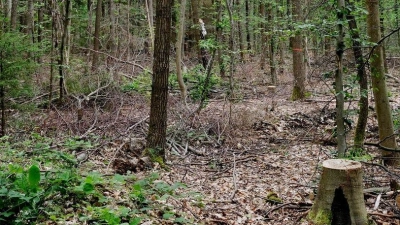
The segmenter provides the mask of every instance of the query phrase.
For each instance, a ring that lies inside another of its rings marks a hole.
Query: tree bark
[[[397,145],[394,133],[393,123],[391,110],[387,93],[387,89],[383,61],[383,56],[382,45],[377,45],[373,50],[370,60],[371,78],[376,111],[378,122],[379,132],[379,136],[382,146],[395,149]],[[367,31],[370,43],[377,43],[381,38],[379,12],[379,3],[375,0],[366,0],[366,4],[368,13],[367,18]],[[395,153],[386,151],[382,151],[382,156],[386,164],[391,165],[395,165],[399,164],[399,158],[398,160],[399,153]]]
[[[149,129],[148,131],[146,149],[144,154],[149,156],[153,161],[157,161],[162,163],[165,159],[166,136],[167,122],[167,113],[168,91],[169,62],[170,52],[170,40],[172,27],[171,26],[171,15],[173,3],[173,0],[158,0],[156,6],[155,31],[153,73],[150,116]]]
[[[305,65],[304,61],[303,42],[303,38],[300,30],[297,30],[295,35],[292,39],[293,64],[293,70],[294,82],[292,94],[292,101],[300,100],[305,98]],[[301,22],[302,8],[302,0],[294,0],[292,4],[292,15],[296,22]]]
[[[345,157],[346,143],[346,134],[344,122],[344,105],[343,82],[343,55],[345,46],[344,43],[344,38],[343,23],[345,22],[344,17],[345,8],[345,4],[344,0],[337,0],[338,9],[337,13],[338,25],[338,32],[336,53],[337,63],[337,67],[335,79],[335,86],[336,108],[336,123],[337,127],[336,132],[338,145],[337,143],[338,157]]]
[[[359,106],[359,110],[357,124],[355,129],[354,140],[354,148],[363,148],[364,141],[365,137],[365,133],[368,117],[368,78],[366,73],[365,68],[362,50],[360,41],[360,36],[355,18],[351,13],[347,13],[347,19],[349,27],[351,37],[352,41],[352,46],[357,67],[357,77],[360,88],[360,99],[358,104]],[[350,8],[353,9],[353,5],[349,5]]]
[[[97,0],[96,12],[95,27],[94,35],[93,40],[93,50],[92,67],[92,71],[94,71],[96,70],[98,66],[99,54],[98,52],[100,47],[100,27],[102,11],[102,0]]]
[[[59,103],[63,102],[64,98],[64,94],[66,93],[66,90],[64,85],[66,73],[66,68],[68,65],[68,51],[69,35],[70,17],[70,13],[71,1],[70,0],[66,0],[65,3],[65,11],[63,23],[63,28],[60,46],[59,49],[58,70],[59,68]]]
[[[12,1],[11,10],[10,27],[11,30],[16,30],[17,20],[18,14],[18,10],[19,0],[14,0]]]
[[[275,62],[275,39],[274,34],[271,34],[274,29],[274,7],[272,3],[268,3],[268,32],[270,32],[269,37],[269,62],[271,77],[271,83],[274,85],[278,84],[277,83],[277,76]]]
[[[186,103],[186,97],[187,93],[186,86],[184,82],[183,77],[181,66],[182,54],[182,46],[184,33],[185,21],[186,1],[187,0],[181,0],[180,7],[180,12],[178,30],[176,45],[176,62],[177,78],[181,93],[182,102]]]
[[[307,217],[316,225],[324,225],[328,224],[335,225],[364,225],[368,224],[367,213],[364,201],[361,163],[355,161],[339,159],[331,159],[323,162],[323,166],[321,178],[319,185],[318,192],[315,202],[310,211]]]

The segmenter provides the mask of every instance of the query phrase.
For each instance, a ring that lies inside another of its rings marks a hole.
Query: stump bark
[[[308,217],[315,225],[367,225],[368,223],[367,214],[364,201],[361,163],[352,160],[336,159],[331,159],[323,162],[323,169],[317,195],[315,202],[310,211]]]

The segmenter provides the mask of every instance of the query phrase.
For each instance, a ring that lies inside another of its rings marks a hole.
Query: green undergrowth
[[[188,89],[188,94],[193,101],[198,101],[202,98],[203,92],[208,93],[214,88],[220,86],[222,83],[222,79],[214,74],[211,75],[209,80],[210,81],[206,82],[206,74],[203,69],[201,65],[199,65],[184,73],[183,74],[183,79]],[[122,86],[122,90],[126,92],[131,91],[135,91],[143,95],[150,97],[151,90],[152,76],[148,72],[144,72],[136,77],[131,81]],[[168,80],[169,89],[171,90],[178,89],[179,87],[177,79],[177,75],[175,73],[171,73]]]
[[[155,224],[163,223],[168,224],[195,224],[194,220],[179,208],[173,207],[184,201],[192,202],[193,207],[198,205],[202,198],[197,193],[193,193],[182,183],[168,183],[161,180],[159,173],[153,172],[139,178],[132,174],[123,175],[115,174],[102,174],[98,172],[99,168],[91,168],[89,162],[79,161],[76,156],[80,152],[88,151],[96,146],[88,140],[81,140],[73,138],[68,138],[55,144],[53,139],[42,137],[37,134],[32,134],[30,138],[16,142],[12,142],[10,137],[4,137],[0,139],[0,224],[120,224],[133,225],[151,221]]]

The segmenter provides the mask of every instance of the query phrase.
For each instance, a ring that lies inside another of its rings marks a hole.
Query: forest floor
[[[307,81],[307,100],[291,102],[292,79],[286,68],[278,75],[279,81],[276,87],[269,86],[267,78],[254,62],[238,65],[235,72],[235,101],[226,101],[226,90],[218,87],[212,91],[208,104],[199,114],[192,114],[199,105],[189,101],[187,108],[182,104],[178,91],[171,91],[169,98],[169,119],[167,161],[168,170],[156,169],[161,175],[160,179],[168,183],[183,182],[190,190],[202,194],[202,207],[183,200],[167,202],[189,215],[199,224],[307,224],[306,216],[315,198],[323,160],[336,158],[335,139],[333,135],[335,127],[335,101],[332,93],[333,78],[322,79],[321,71],[309,70]],[[43,133],[58,132],[61,128],[84,138],[93,133],[112,138],[100,141],[101,145],[94,151],[90,151],[87,160],[80,166],[93,168],[104,174],[123,173],[130,171],[140,177],[149,172],[138,167],[131,160],[138,157],[144,146],[148,123],[149,102],[148,97],[135,93],[128,93],[117,96],[111,95],[102,105],[90,103],[84,104],[84,115],[81,121],[72,123],[66,121],[76,121],[76,113],[72,101],[69,107],[52,110],[41,127]],[[365,189],[384,187],[383,192],[369,191],[365,193],[366,204],[370,219],[377,224],[400,224],[400,212],[395,203],[395,193],[388,188],[391,180],[400,181],[400,169],[380,165],[380,150],[373,146],[364,146],[370,157],[352,152],[353,159],[363,161],[364,181]],[[372,100],[367,132],[367,142],[378,143],[377,124],[373,110],[374,106]],[[388,79],[393,109],[398,110],[400,106],[398,83],[393,79]],[[350,120],[356,121],[357,97],[345,103]],[[351,147],[353,128],[348,126],[348,145],[350,151]],[[373,207],[379,194],[383,194],[379,206],[375,211]],[[356,88],[347,91],[357,96]],[[145,224],[158,224],[154,221]]]

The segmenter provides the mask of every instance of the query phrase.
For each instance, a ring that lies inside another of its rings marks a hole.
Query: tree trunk
[[[200,41],[200,35],[198,31],[198,27],[193,25],[198,24],[199,18],[200,20],[199,13],[199,1],[193,0],[192,2],[191,0],[192,12],[192,22],[193,24],[191,32],[193,36],[195,41],[194,46],[196,50],[197,58],[198,56],[198,61],[201,62],[201,52],[199,43]]]
[[[382,45],[383,56],[384,70],[387,75],[388,72],[388,66],[386,58],[387,58],[386,55],[386,41],[383,41],[381,45]],[[384,29],[385,31],[384,24],[384,18],[380,18],[380,25],[381,35],[383,38],[384,34]]]
[[[93,50],[92,67],[92,71],[94,71],[97,69],[98,65],[99,56],[100,40],[100,26],[102,11],[102,0],[97,0],[96,12],[95,27],[94,35],[93,40]]]
[[[149,48],[151,52],[152,51],[154,43],[154,28],[153,15],[154,17],[153,8],[153,0],[146,0],[146,2],[147,18],[149,29],[150,39],[149,44],[150,44]]]
[[[383,56],[382,45],[377,45],[373,50],[370,61],[371,77],[373,93],[375,100],[375,105],[378,122],[379,132],[379,136],[381,143],[381,145],[390,148],[396,148],[397,146],[395,137],[391,110],[387,93],[387,89],[383,61]],[[370,43],[377,43],[381,38],[380,28],[379,9],[378,1],[374,0],[366,0],[366,4],[368,13],[367,18],[367,31]],[[399,153],[395,153],[386,151],[382,151],[382,156],[386,164],[393,165],[399,164],[399,158],[398,160]]]
[[[217,39],[219,40],[218,45],[222,45],[223,41],[223,26],[221,23],[222,15],[223,11],[222,0],[218,0],[217,3],[217,9],[218,13],[217,16],[216,29]],[[225,65],[223,56],[223,52],[222,48],[217,48],[217,52],[218,60],[220,75],[221,77],[225,77]]]
[[[185,18],[186,4],[186,0],[181,0],[180,8],[180,12],[177,38],[176,45],[176,62],[177,78],[181,93],[182,102],[186,103],[186,97],[187,93],[186,86],[183,79],[183,76],[181,68],[182,52],[182,46],[184,33],[185,29],[184,30],[185,24]]]
[[[109,16],[110,26],[109,43],[109,47],[111,54],[111,55],[115,56],[116,50],[116,29],[115,10],[115,5],[114,0],[109,0]]]
[[[275,39],[274,34],[269,34],[269,38],[268,38],[270,42],[269,45],[269,57],[270,55],[269,61],[271,77],[271,83],[274,85],[278,84],[277,83],[277,76],[275,64]],[[274,7],[272,3],[268,3],[268,32],[270,32],[271,33],[274,29]]]
[[[16,30],[17,20],[18,14],[18,10],[19,0],[14,0],[12,1],[11,10],[10,27],[11,30]]]
[[[333,225],[364,225],[368,224],[367,213],[364,201],[361,163],[355,161],[339,159],[331,159],[323,162],[322,173],[317,196],[314,204],[309,212],[308,217],[315,225],[324,225],[328,224]]]
[[[357,67],[357,76],[360,89],[359,111],[357,123],[355,130],[354,139],[354,148],[363,148],[365,136],[365,132],[368,118],[368,78],[365,69],[363,55],[360,41],[360,37],[355,18],[351,13],[347,13],[347,19],[349,27],[351,37],[352,41],[352,46]],[[355,7],[348,2],[347,3],[352,11]]]
[[[28,0],[27,5],[27,11],[26,15],[27,29],[26,28],[27,34],[32,38],[30,38],[33,44],[34,42],[34,19],[33,21],[34,13],[34,4],[33,0]]]
[[[291,98],[293,101],[300,100],[305,98],[305,71],[303,45],[303,39],[301,31],[296,31],[295,35],[292,39],[293,65],[294,84]],[[296,22],[300,22],[302,13],[302,0],[294,0],[292,4],[292,15]]]
[[[59,48],[59,58],[58,62],[59,76],[59,103],[63,102],[64,98],[64,94],[66,93],[64,84],[64,80],[66,75],[66,68],[68,65],[68,56],[67,49],[69,48],[68,44],[69,40],[69,36],[70,16],[70,10],[71,2],[70,0],[66,0],[65,3],[65,13],[63,22],[63,28],[60,47]]]
[[[244,62],[245,60],[245,50],[246,52],[245,46],[246,42],[245,23],[242,21],[245,20],[245,14],[244,10],[245,10],[243,2],[244,0],[236,0],[236,7],[238,7],[238,15],[239,19],[238,26],[238,34],[239,40],[240,56],[241,62]]]
[[[264,70],[266,62],[267,52],[267,40],[268,40],[266,32],[267,32],[265,22],[261,22],[260,24],[261,38],[261,51],[260,66],[261,70]],[[260,3],[260,18],[264,18],[266,14],[266,10],[265,3],[261,2]]]
[[[336,122],[337,127],[336,129],[337,139],[338,145],[337,143],[338,157],[345,157],[346,143],[346,134],[344,122],[344,105],[343,82],[343,55],[345,46],[344,43],[344,33],[343,29],[344,17],[345,4],[344,0],[337,0],[338,10],[337,9],[338,28],[337,47],[336,49],[337,67],[335,79],[335,86],[336,108]]]
[[[167,119],[168,86],[169,66],[170,40],[172,27],[171,26],[171,17],[173,2],[173,0],[159,0],[156,5],[155,32],[153,72],[150,116],[149,129],[148,131],[146,149],[144,154],[150,156],[151,160],[163,163],[165,156],[166,139]]]

